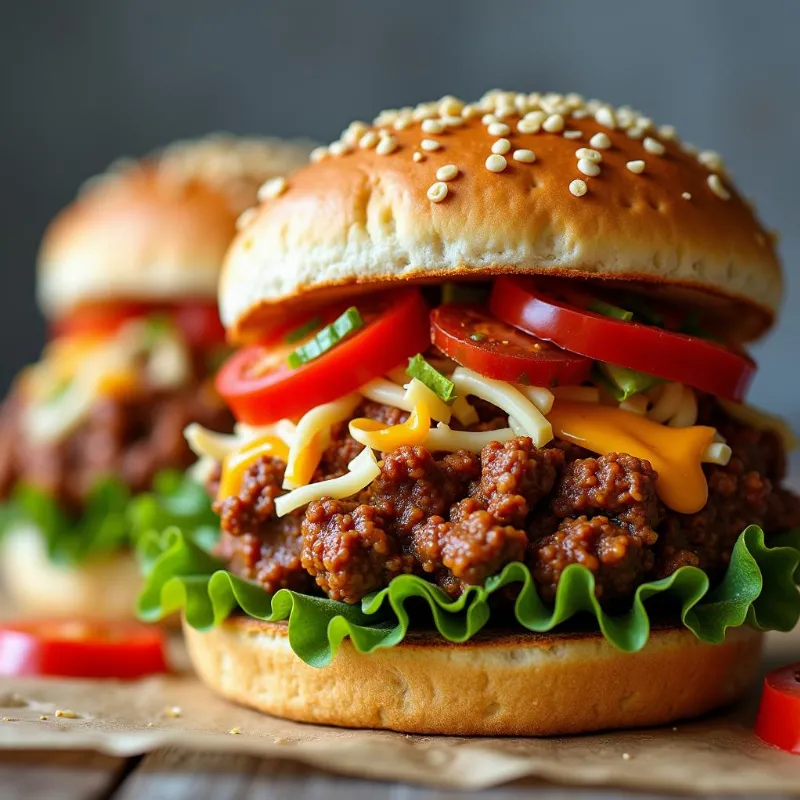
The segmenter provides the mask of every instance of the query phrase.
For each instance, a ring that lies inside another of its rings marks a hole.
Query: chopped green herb
[[[290,344],[295,343],[303,339],[308,335],[322,326],[323,320],[318,316],[316,316],[286,334],[284,338],[285,342]]]
[[[627,368],[602,362],[597,362],[594,377],[608,389],[616,400],[621,402],[640,392],[645,391],[662,382],[660,378]]]
[[[622,298],[625,305],[632,310],[635,317],[645,323],[657,327],[664,327],[665,323],[664,317],[660,314],[652,309],[646,302],[636,295],[624,294]]]
[[[459,283],[452,283],[448,282],[443,284],[442,289],[442,298],[441,302],[444,304],[465,303],[478,303],[482,304],[486,302],[489,292],[489,288],[483,284]]]
[[[353,332],[363,327],[364,322],[356,307],[350,307],[332,323],[323,328],[311,339],[299,347],[288,356],[288,363],[293,369],[313,361],[337,345],[340,341]]]
[[[146,317],[144,321],[145,329],[146,347],[151,348],[166,335],[174,331],[175,327],[173,321],[168,314],[160,312],[156,312]]]
[[[445,402],[450,402],[455,399],[455,385],[445,376],[439,372],[425,360],[420,353],[410,359],[406,372],[411,377],[419,380],[436,394],[439,398]]]
[[[479,332],[471,333],[468,338],[472,341],[479,342],[483,341],[488,338],[486,334]]]
[[[589,304],[588,309],[596,313],[609,317],[623,321],[631,321],[634,315],[632,311],[620,307],[599,299],[593,299]]]

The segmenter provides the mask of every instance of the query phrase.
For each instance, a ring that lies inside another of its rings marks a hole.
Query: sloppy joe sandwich
[[[233,420],[210,380],[227,351],[215,301],[218,275],[240,213],[255,202],[261,184],[305,162],[310,146],[276,141],[217,136],[173,145],[138,162],[124,161],[87,183],[75,200],[57,216],[45,233],[38,261],[38,297],[51,332],[40,362],[20,373],[0,414],[0,494],[4,499],[2,569],[5,587],[20,608],[28,613],[131,618],[139,579],[131,548],[137,530],[179,519],[184,527],[212,536],[217,527],[206,497],[181,476],[194,459],[181,433],[192,419],[214,430],[232,430]]]
[[[336,143],[312,153],[312,164],[272,184],[228,251],[220,285],[221,318],[238,349],[217,375],[216,385],[239,423],[232,435],[217,435],[199,423],[186,430],[221,522],[222,540],[211,555],[174,529],[143,544],[150,570],[139,611],[148,620],[183,608],[190,653],[201,678],[226,697],[272,714],[301,721],[446,734],[552,734],[661,723],[709,711],[738,697],[756,673],[762,630],[791,628],[797,622],[800,500],[782,486],[791,434],[779,420],[746,404],[756,366],[745,347],[773,324],[783,289],[774,243],[715,152],[698,151],[636,110],[570,95],[491,92],[472,105],[450,97],[351,124]]]

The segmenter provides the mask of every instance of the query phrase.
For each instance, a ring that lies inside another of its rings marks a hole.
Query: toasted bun
[[[306,161],[310,147],[304,143],[218,137],[191,142],[179,142],[139,162],[126,162],[89,181],[76,200],[58,215],[45,233],[39,256],[39,301],[46,314],[56,316],[83,302],[113,299],[131,300],[216,299],[218,277],[225,251],[234,235],[239,214],[255,202],[258,188],[268,179],[296,168]]]
[[[311,154],[314,162],[292,176],[277,196],[266,198],[233,243],[226,260],[220,293],[222,319],[239,341],[312,303],[398,281],[465,280],[510,273],[642,281],[683,302],[695,302],[728,318],[742,340],[758,335],[770,325],[782,294],[782,276],[772,241],[734,187],[716,153],[699,153],[680,142],[671,127],[658,128],[632,109],[616,109],[574,96],[517,95],[495,91],[469,107],[452,98],[406,110],[383,112],[372,126],[354,122],[339,142]],[[496,173],[486,166],[494,144],[504,137],[510,141],[505,168]],[[576,156],[578,148],[592,148],[603,157],[596,176],[585,175],[596,168]],[[429,197],[429,189],[441,179],[448,193],[439,203]],[[535,153],[533,164],[513,157],[518,148]],[[576,179],[585,183],[585,194],[577,197],[569,188]],[[436,171],[450,164],[459,174],[447,180]],[[559,112],[537,132],[531,132],[549,112]],[[636,174],[626,164],[644,160],[643,172]],[[595,134],[607,136],[611,146],[596,145]]]
[[[704,644],[685,628],[656,628],[644,650],[633,654],[619,652],[598,634],[485,634],[465,644],[450,644],[433,636],[411,635],[401,646],[361,656],[346,639],[331,665],[318,670],[303,663],[289,648],[286,625],[232,617],[224,625],[203,633],[183,625],[190,656],[199,676],[212,688],[229,699],[273,715],[304,722],[351,727],[387,729],[418,734],[479,735],[551,735],[660,724],[705,713],[739,698],[757,674],[762,635],[748,628],[733,629],[721,646]]]
[[[141,577],[135,560],[131,552],[122,552],[90,561],[79,566],[67,566],[55,564],[47,558],[43,537],[37,529],[30,527],[20,527],[3,536],[0,572],[2,576],[2,589],[17,610],[27,616],[68,617],[109,620],[133,620],[136,599],[141,586]]]

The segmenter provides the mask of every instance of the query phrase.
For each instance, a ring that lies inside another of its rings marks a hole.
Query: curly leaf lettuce
[[[259,587],[224,570],[218,562],[176,528],[142,538],[140,552],[147,578],[138,603],[139,618],[152,622],[181,610],[190,626],[203,630],[222,623],[234,610],[264,621],[288,621],[288,639],[293,650],[304,662],[319,668],[330,663],[343,639],[349,637],[358,652],[369,653],[402,643],[411,623],[409,607],[423,605],[437,631],[450,642],[466,642],[486,625],[490,617],[490,596],[512,584],[519,589],[514,609],[517,622],[529,631],[548,632],[580,613],[592,614],[606,639],[622,651],[635,652],[644,647],[651,632],[647,604],[653,597],[677,610],[683,624],[704,642],[720,643],[728,629],[746,624],[760,630],[791,630],[800,617],[800,530],[765,544],[763,530],[752,525],[743,532],[735,545],[727,573],[713,590],[705,573],[696,567],[683,567],[667,578],[640,585],[627,609],[613,615],[605,611],[596,600],[594,577],[584,566],[572,565],[563,572],[552,607],[540,600],[528,568],[523,563],[511,563],[482,586],[470,587],[455,601],[441,589],[417,576],[405,575],[395,578],[389,586],[364,598],[356,607],[283,589],[269,596]]]
[[[88,559],[124,548],[134,547],[144,534],[177,525],[202,546],[210,548],[218,535],[218,519],[211,509],[208,496],[200,485],[177,471],[164,471],[157,475],[151,492],[134,496],[125,484],[113,477],[99,480],[88,496],[81,516],[77,519],[64,512],[55,499],[46,493],[27,485],[18,486],[12,498],[0,508],[0,534],[24,525],[32,525],[42,533],[49,558],[55,563],[69,565],[80,564]]]

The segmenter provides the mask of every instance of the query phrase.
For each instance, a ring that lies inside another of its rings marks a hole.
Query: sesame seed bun
[[[104,174],[90,180],[71,204],[59,213],[46,231],[38,258],[38,290],[40,305],[47,315],[54,318],[85,302],[110,300],[163,301],[183,299],[216,299],[219,272],[226,249],[235,234],[237,218],[244,209],[256,202],[257,192],[264,181],[298,167],[307,161],[310,144],[216,136],[192,142],[179,142],[138,162],[117,163]]]
[[[647,290],[698,306],[729,321],[734,334],[745,341],[762,333],[772,322],[782,294],[782,276],[772,240],[733,185],[718,155],[684,146],[671,127],[658,127],[631,109],[616,109],[572,95],[517,95],[497,91],[466,107],[454,98],[399,111],[383,112],[372,125],[354,123],[337,143],[312,153],[312,163],[295,174],[252,214],[227,254],[220,294],[222,319],[239,341],[312,304],[398,281],[468,280],[503,274],[538,274],[643,282]]]
[[[355,728],[378,728],[418,734],[476,735],[554,735],[663,724],[702,714],[737,700],[756,677],[763,635],[747,627],[730,630],[723,645],[704,644],[685,628],[655,628],[645,649],[633,654],[619,652],[598,634],[482,634],[466,644],[451,644],[431,635],[412,634],[398,647],[361,656],[346,639],[331,665],[320,670],[306,665],[290,650],[286,625],[233,617],[221,626],[203,633],[183,625],[192,664],[203,681],[228,699],[272,715],[304,722]]]

